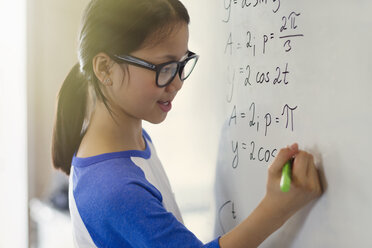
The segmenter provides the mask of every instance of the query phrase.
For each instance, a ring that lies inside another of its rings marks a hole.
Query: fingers
[[[312,155],[304,151],[300,151],[296,156],[292,169],[292,173],[293,181],[297,186],[302,188],[309,192],[313,193],[316,196],[320,195],[322,191],[321,188],[318,171],[314,163],[314,160]]]
[[[309,178],[311,181],[310,189],[311,188],[313,192],[314,190],[315,195],[319,196],[322,192],[322,185],[321,185],[319,172],[314,163],[313,159],[312,158],[311,165],[309,168]]]
[[[300,151],[296,156],[293,163],[292,170],[292,176],[294,181],[300,182],[300,184],[306,182],[307,178],[309,163],[310,157],[311,155],[303,151]]]
[[[270,165],[269,170],[272,173],[276,174],[281,173],[282,168],[286,162],[290,159],[296,154],[298,153],[298,144],[294,143],[291,147],[283,148],[280,150],[273,163]]]

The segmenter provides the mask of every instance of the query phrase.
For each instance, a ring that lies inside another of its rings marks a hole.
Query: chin
[[[153,124],[159,124],[163,122],[164,120],[165,122],[166,116],[163,116],[165,117],[157,118],[145,119],[145,121],[146,121]]]

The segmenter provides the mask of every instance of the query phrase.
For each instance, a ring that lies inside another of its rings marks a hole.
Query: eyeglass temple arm
[[[156,71],[156,65],[150,63],[136,58],[136,57],[131,56],[127,55],[126,56],[114,55],[115,57],[119,59],[127,62],[128,63],[136,65]]]

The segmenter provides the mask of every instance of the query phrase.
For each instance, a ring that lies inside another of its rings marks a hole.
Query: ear
[[[93,59],[92,63],[94,73],[100,82],[105,85],[112,85],[112,81],[110,77],[110,73],[111,63],[112,60],[111,59],[107,54],[103,53],[98,53]]]

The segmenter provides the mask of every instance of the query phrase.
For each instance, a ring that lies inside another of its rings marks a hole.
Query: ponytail
[[[58,95],[57,102],[57,111],[54,126],[52,140],[52,161],[55,168],[60,169],[69,176],[72,158],[79,146],[83,136],[81,132],[84,122],[86,109],[88,92],[88,83],[84,76],[80,71],[79,63],[77,63],[71,70],[63,83]]]

